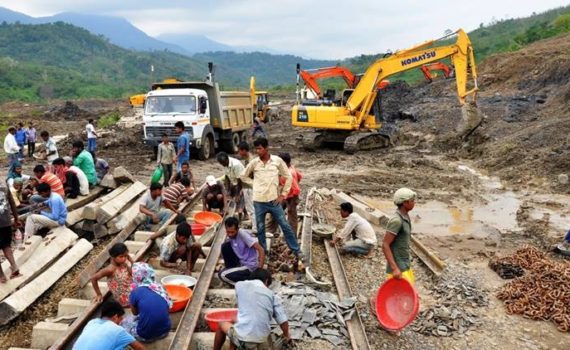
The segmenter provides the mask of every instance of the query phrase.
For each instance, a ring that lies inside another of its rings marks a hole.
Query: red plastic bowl
[[[184,286],[178,285],[167,285],[169,284],[163,286],[173,302],[173,304],[169,311],[171,313],[179,311],[184,309],[189,301],[191,300],[193,293],[191,289]]]
[[[197,223],[192,223],[191,226],[192,234],[198,236],[202,235],[205,231],[207,228],[207,226],[203,224]]]
[[[399,279],[391,278],[384,282],[377,291],[376,300],[376,312],[377,318],[382,327],[388,330],[398,331],[409,325],[415,318],[419,310],[419,300],[418,295],[413,285],[408,281],[404,279]]]
[[[222,310],[218,310],[207,312],[205,315],[205,319],[209,327],[212,332],[216,332],[218,328],[218,322],[236,322],[237,320],[238,309],[224,309]]]
[[[216,213],[212,212],[204,211],[203,211],[196,213],[194,216],[194,222],[208,226],[209,226],[222,221],[222,216]]]

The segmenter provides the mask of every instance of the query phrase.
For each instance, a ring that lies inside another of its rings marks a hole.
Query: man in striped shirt
[[[183,177],[170,186],[163,190],[162,194],[164,202],[167,202],[177,209],[181,202],[186,198],[193,193],[194,189],[190,186],[190,181],[187,177]]]
[[[61,181],[57,176],[52,173],[47,171],[43,165],[36,165],[33,171],[40,184],[45,183],[49,185],[52,193],[55,193],[61,196],[62,199],[65,198],[65,194],[63,185]],[[35,203],[39,203],[43,202],[48,199],[37,194],[30,197],[30,202]]]

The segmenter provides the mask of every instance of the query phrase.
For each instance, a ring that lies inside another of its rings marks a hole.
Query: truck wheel
[[[208,135],[205,139],[205,140],[202,146],[199,151],[199,159],[202,160],[206,160],[212,157],[214,153],[214,141],[212,135]]]
[[[241,139],[239,133],[233,133],[230,139],[223,140],[221,143],[221,149],[225,152],[229,154],[232,154],[237,153],[239,144]]]

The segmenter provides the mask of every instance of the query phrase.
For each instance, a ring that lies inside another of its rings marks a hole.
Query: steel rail
[[[173,339],[169,346],[170,350],[185,350],[190,348],[191,343],[194,332],[200,318],[201,310],[205,301],[215,270],[218,261],[221,253],[221,246],[226,237],[225,225],[222,222],[217,230],[208,255],[200,273],[197,283],[194,288],[191,301],[187,305],[185,309],[180,322],[177,328]],[[224,217],[233,216],[236,206],[234,202],[230,201]]]
[[[337,247],[331,245],[329,240],[325,239],[324,243],[333,276],[339,297],[341,299],[353,297],[352,292]],[[358,311],[356,308],[352,319],[346,321],[348,331],[350,338],[351,346],[353,350],[371,350],[370,345]]]
[[[102,303],[111,297],[111,292],[107,291],[103,297],[103,301],[98,303],[94,303],[87,308],[68,328],[64,335],[50,347],[50,350],[61,350],[71,348],[72,343],[78,336],[88,322],[99,314]],[[180,211],[185,213],[198,203],[201,198],[202,186],[199,191],[196,193],[181,207]],[[154,241],[148,240],[142,248],[138,251],[133,260],[137,262],[142,261],[145,256],[150,250],[154,244]],[[177,214],[173,214],[165,224],[161,226],[157,232],[163,231],[166,232],[166,228],[173,223]],[[114,244],[114,240],[109,245]],[[126,240],[127,236],[122,240]],[[86,268],[92,267],[91,265]],[[86,272],[85,269],[82,273]]]

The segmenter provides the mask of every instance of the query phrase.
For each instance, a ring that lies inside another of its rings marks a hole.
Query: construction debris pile
[[[486,291],[482,290],[478,287],[475,279],[464,272],[453,270],[455,271],[448,271],[448,277],[442,279],[432,287],[432,295],[437,303],[421,311],[413,324],[413,329],[422,334],[444,337],[448,337],[457,334],[463,334],[469,329],[479,323],[477,308],[488,306],[489,301]]]
[[[44,113],[44,117],[51,119],[63,119],[67,120],[84,119],[94,116],[91,113],[78,107],[75,103],[68,101],[67,100],[63,106],[57,106],[52,108]]]
[[[570,331],[570,263],[561,261],[554,261],[534,247],[526,246],[516,251],[513,255],[497,259],[492,264],[505,263],[520,267],[526,271],[523,277],[517,278],[503,286],[496,296],[504,302],[507,313],[512,314],[519,314],[534,320],[549,320],[556,324],[557,328],[561,331],[566,332]]]
[[[349,346],[349,336],[346,327],[346,321],[351,319],[355,312],[356,297],[340,300],[336,294],[320,292],[312,288],[301,283],[288,283],[278,287],[275,291],[282,298],[284,307],[288,316],[290,333],[293,340],[301,340],[306,333],[311,339],[322,339],[326,340],[335,346],[339,346],[344,349]],[[275,323],[272,333],[276,336],[282,335],[281,330]]]

